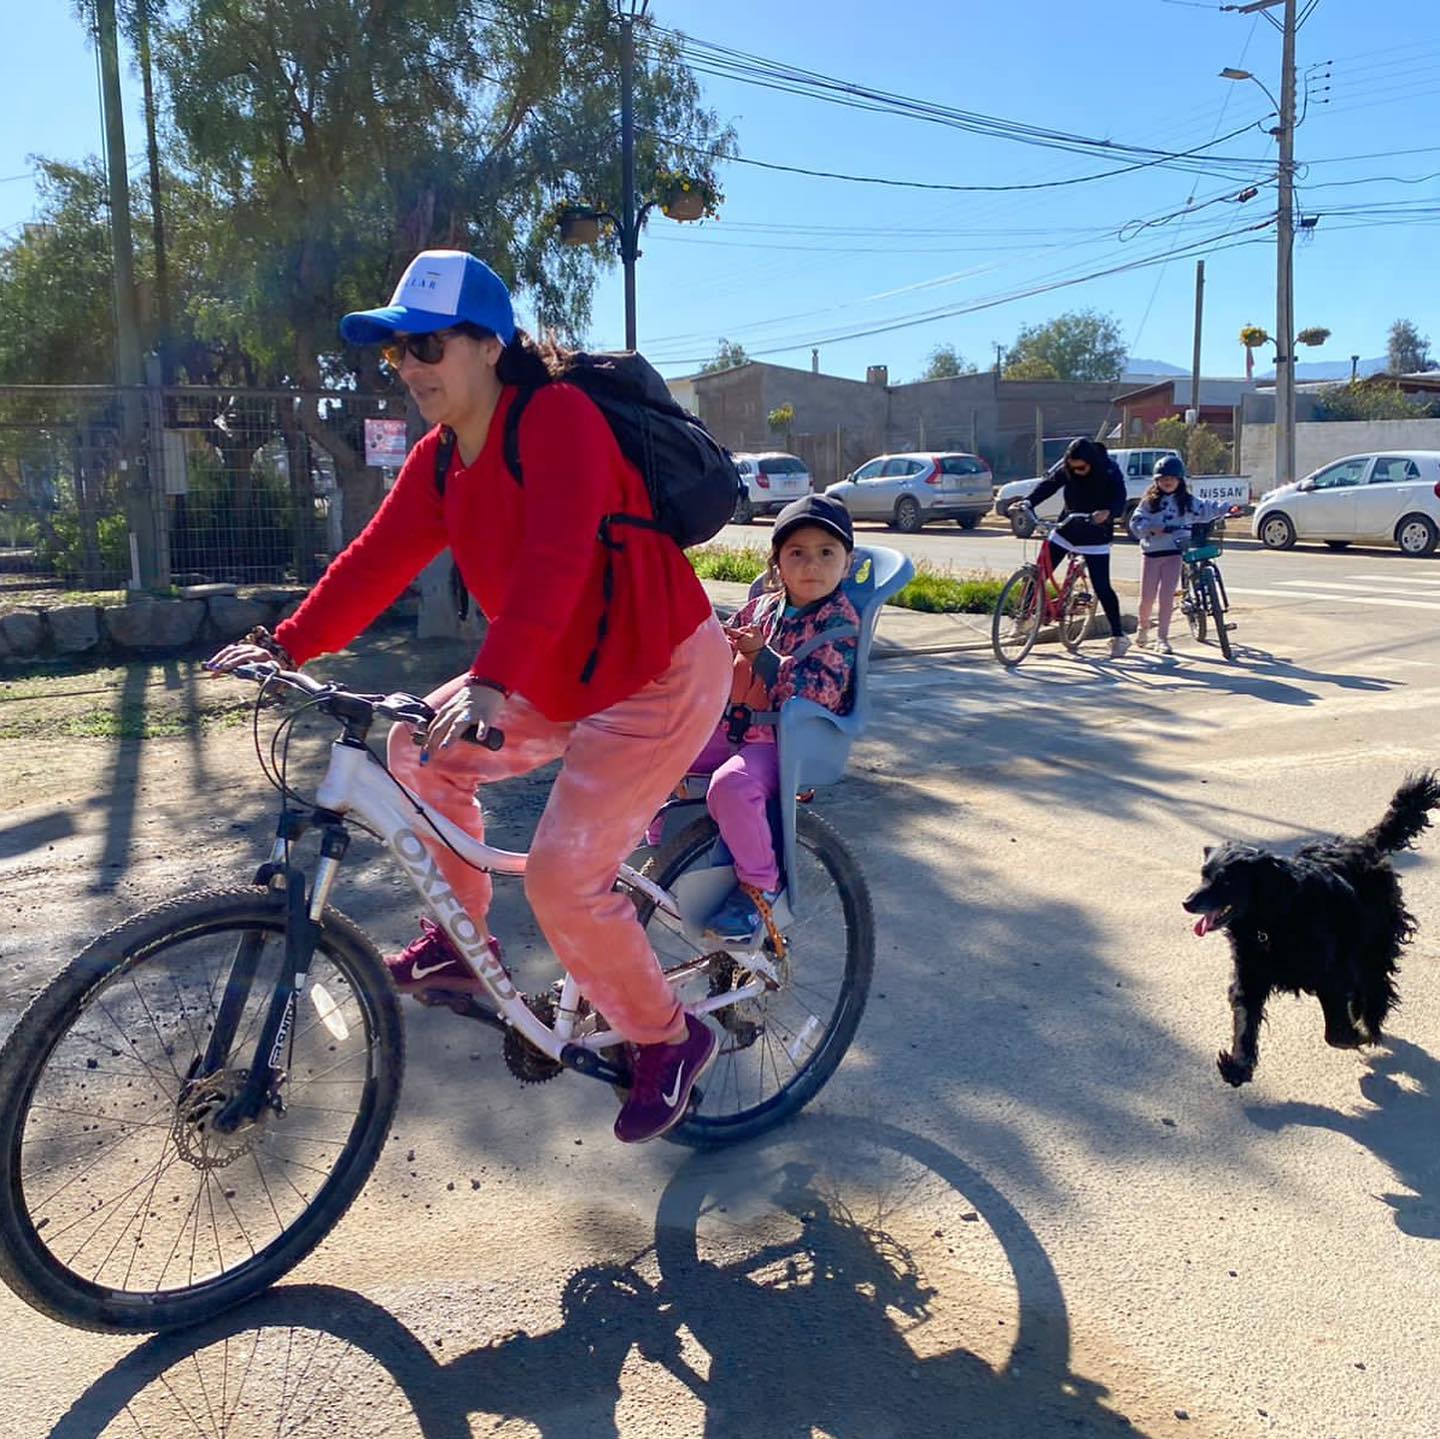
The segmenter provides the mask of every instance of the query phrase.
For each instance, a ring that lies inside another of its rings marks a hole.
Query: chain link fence
[[[211,583],[309,583],[374,511],[392,474],[406,450],[406,406],[400,396],[180,387],[125,391],[109,387],[0,386],[0,573],[56,588],[98,590],[131,585],[148,566],[157,585]]]

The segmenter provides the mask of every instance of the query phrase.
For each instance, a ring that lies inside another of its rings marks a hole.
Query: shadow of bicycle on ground
[[[549,1439],[623,1435],[663,1419],[671,1434],[851,1439],[896,1435],[1009,1439],[1061,1432],[1086,1436],[1135,1436],[1140,1430],[1105,1404],[1106,1389],[1074,1372],[1064,1298],[1049,1259],[1017,1209],[964,1161],[917,1134],[867,1120],[817,1116],[755,1145],[682,1163],[660,1199],[654,1244],[646,1253],[581,1268],[564,1285],[558,1325],[541,1333],[513,1332],[447,1361],[386,1309],[348,1290],[316,1285],[285,1286],[205,1326],[148,1340],[88,1388],[51,1432],[50,1439],[167,1439],[173,1435],[350,1439],[460,1439],[521,1421]]]

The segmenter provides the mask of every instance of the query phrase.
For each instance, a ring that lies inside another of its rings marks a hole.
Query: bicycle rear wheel
[[[1185,570],[1181,602],[1192,636],[1199,642],[1204,643],[1207,633],[1207,621],[1206,598],[1197,581],[1195,570],[1188,565]]]
[[[721,1034],[720,1054],[704,1085],[701,1100],[667,1137],[699,1149],[750,1139],[797,1113],[828,1081],[851,1043],[866,1003],[874,961],[874,922],[868,887],[858,865],[837,833],[816,815],[803,810],[797,816],[797,852],[802,911],[785,933],[787,954],[778,964],[780,987],[716,1011],[711,1019]],[[722,948],[706,951],[687,938],[668,915],[642,899],[638,915],[666,973],[685,968],[694,971],[678,986],[682,1001],[692,1002],[745,986],[752,977]],[[661,887],[669,889],[686,870],[708,865],[719,831],[708,815],[681,831],[651,864],[652,875]],[[765,956],[775,961],[768,939]]]
[[[1078,653],[1084,641],[1088,637],[1096,606],[1095,598],[1085,578],[1079,577],[1071,588],[1064,602],[1059,629],[1061,641],[1070,652]]]
[[[1002,587],[992,618],[992,647],[998,661],[1007,667],[1013,667],[1022,661],[1034,646],[1042,624],[1043,607],[1041,578],[1037,566],[1026,565],[1015,571]]]
[[[277,891],[250,888],[200,893],[160,905],[93,941],[32,1003],[0,1052],[0,1278],[42,1314],[77,1327],[126,1333],[167,1329],[203,1320],[266,1289],[310,1252],[338,1221],[365,1183],[388,1134],[403,1071],[403,1034],[396,1000],[377,951],[349,919],[328,909],[321,923],[308,981],[283,1037],[284,1076],[256,1121],[222,1134],[210,1120],[243,1083],[285,958],[285,897]],[[240,950],[259,956],[223,1067],[203,1081],[194,1079]]]

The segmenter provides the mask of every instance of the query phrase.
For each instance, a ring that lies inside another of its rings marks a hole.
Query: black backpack
[[[618,525],[660,531],[684,549],[712,538],[732,518],[744,485],[727,450],[712,436],[701,421],[676,403],[658,372],[637,352],[599,353],[574,352],[556,379],[576,386],[596,404],[609,425],[623,456],[641,472],[655,518],[616,512],[602,517],[596,538],[608,551],[604,579],[604,608],[598,624],[597,642],[581,674],[582,683],[591,679],[608,625],[608,611],[613,592],[613,552],[624,547],[611,531]],[[517,484],[524,484],[519,448],[519,424],[536,388],[521,387],[507,413],[502,447],[506,464]],[[442,496],[456,441],[453,431],[445,427],[436,454],[435,483]]]

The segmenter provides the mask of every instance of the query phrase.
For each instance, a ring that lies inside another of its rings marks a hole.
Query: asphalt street
[[[397,1127],[365,1194],[336,1232],[269,1299],[204,1329],[147,1342],[66,1331],[0,1291],[0,1433],[18,1436],[480,1436],[793,1436],[1024,1439],[1054,1435],[1432,1439],[1440,1403],[1440,832],[1398,863],[1420,930],[1401,973],[1402,1002],[1384,1046],[1350,1053],[1326,1049],[1314,1000],[1275,999],[1254,1084],[1228,1089],[1213,1061],[1229,1034],[1225,939],[1195,937],[1179,901],[1195,883],[1203,845],[1228,835],[1276,845],[1372,825],[1405,772],[1440,760],[1440,564],[1378,551],[1264,553],[1238,542],[1222,558],[1236,604],[1237,663],[1181,639],[1176,657],[1070,658],[1045,645],[1013,673],[981,653],[888,658],[874,669],[876,718],[843,783],[815,801],[857,851],[877,905],[877,968],[870,1004],[847,1062],[805,1115],[759,1145],[713,1156],[613,1144],[609,1092],[573,1078],[521,1090],[505,1073],[494,1036],[450,1015],[408,1009],[409,1067]],[[4,966],[40,981],[128,896],[151,898],[254,863],[272,819],[239,745],[214,736],[151,742],[132,755],[144,835],[125,886],[97,893],[102,857],[116,854],[113,751],[97,743],[93,788],[67,802],[77,827],[50,852],[43,903],[24,857],[0,864],[0,904],[36,906],[32,930],[5,947]],[[387,948],[410,937],[414,905],[368,846],[339,902]],[[904,547],[959,567],[1010,568],[1023,547],[1000,533],[927,532]],[[544,948],[510,887],[498,894],[493,925],[526,974],[544,966]],[[529,782],[491,809],[499,842],[524,843],[544,790]],[[196,794],[216,800],[225,837],[208,847],[172,843],[203,832]],[[7,833],[44,818],[22,793],[8,797]],[[1134,550],[1120,547],[1120,579],[1139,572]]]

